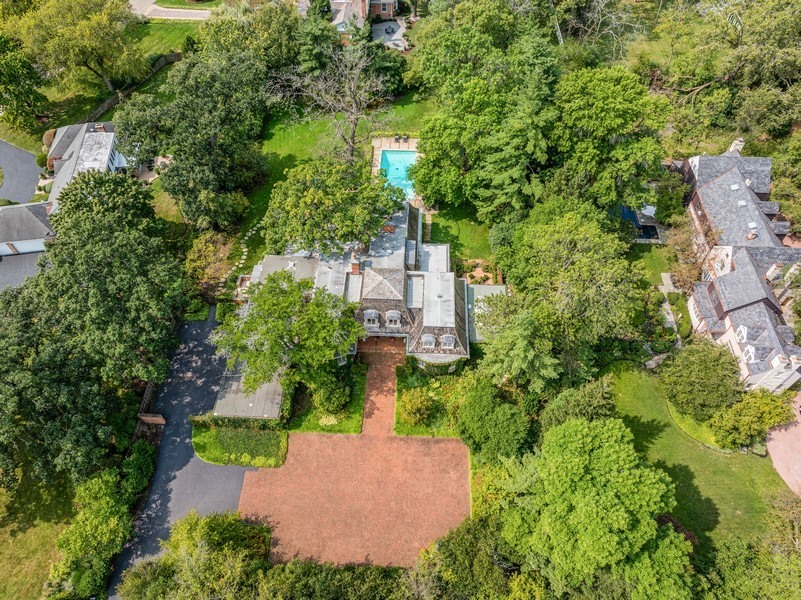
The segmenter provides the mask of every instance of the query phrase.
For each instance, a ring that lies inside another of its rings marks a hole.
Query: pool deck
[[[372,173],[375,177],[380,169],[381,155],[381,150],[398,150],[417,151],[418,138],[410,138],[406,141],[395,141],[394,137],[379,137],[372,140],[373,153],[372,158]],[[410,202],[415,207],[421,209],[425,208],[421,197],[417,194]]]

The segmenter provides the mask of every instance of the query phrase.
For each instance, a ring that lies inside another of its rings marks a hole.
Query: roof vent
[[[739,184],[735,183],[736,184],[731,184],[730,187],[731,191],[736,191],[740,189],[740,188]]]
[[[751,187],[752,182],[751,178],[746,178],[745,182],[748,187]]]
[[[740,200],[739,199],[738,204],[740,207],[744,207],[747,206],[747,201],[745,200]]]
[[[754,230],[756,229],[758,225],[757,222],[752,222],[754,221],[748,223],[748,225],[749,229]]]

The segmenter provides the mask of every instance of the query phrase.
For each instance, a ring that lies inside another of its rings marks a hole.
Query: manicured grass
[[[262,468],[269,467],[277,467],[284,463],[287,451],[287,433],[282,431],[260,430],[254,428],[212,427],[207,424],[193,423],[192,441],[195,451],[202,460],[213,464],[249,466]]]
[[[23,480],[18,489],[11,495],[0,489],[0,588],[0,597],[19,600],[34,600],[41,597],[43,585],[48,578],[50,565],[59,557],[54,543],[73,513],[71,488],[67,483],[57,481],[45,486]]]
[[[186,0],[155,0],[156,5],[165,8],[206,9],[214,8],[220,6],[224,3],[223,0],[197,0],[193,2]]]
[[[397,386],[395,408],[395,422],[394,431],[396,435],[409,436],[458,437],[453,417],[455,413],[454,406],[458,401],[455,393],[459,377],[454,375],[430,377],[417,370],[407,373],[404,367],[396,367],[396,378]],[[420,425],[413,425],[403,420],[401,411],[405,394],[411,389],[420,386],[425,386],[434,399],[432,412],[427,422]]]
[[[134,32],[134,42],[138,44],[144,55],[159,55],[181,50],[185,38],[189,35],[196,36],[201,23],[194,21],[180,21],[155,19],[137,26]]]
[[[472,209],[465,207],[447,207],[432,215],[431,242],[436,243],[450,243],[452,261],[477,259],[490,260],[491,252],[488,239],[488,226],[479,223]]]
[[[341,415],[336,415],[336,423],[331,422],[331,417],[310,406],[302,412],[294,416],[288,427],[288,431],[305,432],[316,432],[346,434],[359,434],[362,430],[366,385],[367,365],[355,365],[354,369],[353,384],[350,400]]]
[[[661,273],[666,272],[670,272],[675,259],[675,255],[672,249],[667,246],[652,244],[634,244],[629,252],[628,256],[629,262],[640,261],[644,271],[647,282],[651,285],[662,285]]]
[[[717,444],[711,429],[704,423],[697,422],[693,418],[678,411],[673,404],[667,401],[668,412],[674,423],[683,431],[688,435],[706,446],[716,450],[721,450]]]
[[[766,497],[787,488],[772,466],[770,459],[737,453],[726,454],[709,449],[687,435],[670,418],[664,396],[657,379],[652,375],[629,363],[616,363],[607,369],[614,375],[614,391],[619,412],[634,434],[636,447],[654,464],[668,472],[676,486],[676,497],[678,504],[672,514],[698,536],[702,554],[709,550],[711,542],[734,536],[750,539],[760,536],[766,529]]]
[[[160,101],[165,102],[172,98],[173,94],[169,90],[166,84],[168,75],[173,65],[168,65],[163,68],[135,91],[138,94],[153,96]],[[105,121],[113,120],[119,104],[102,115],[98,120]]]
[[[399,133],[417,137],[425,119],[436,111],[436,106],[433,99],[422,97],[416,93],[409,93],[393,101],[387,122],[388,134]]]

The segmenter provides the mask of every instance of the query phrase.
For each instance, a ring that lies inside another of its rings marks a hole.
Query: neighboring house
[[[720,156],[695,156],[677,165],[692,188],[687,209],[698,232],[697,247],[703,257],[702,281],[695,284],[688,304],[694,330],[727,347],[739,361],[741,375],[747,388],[763,388],[775,392],[783,391],[801,378],[801,347],[795,345],[794,329],[786,324],[785,316],[791,317],[790,306],[793,298],[792,281],[801,266],[801,248],[786,247],[781,241],[789,231],[789,223],[781,218],[778,203],[769,201],[771,186],[771,158],[742,157],[735,148]]]
[[[55,238],[55,234],[49,221],[50,203],[35,203],[34,204],[14,205],[0,208],[0,290],[20,285],[25,279],[34,275],[39,271],[38,260],[44,250],[45,241]]]
[[[53,202],[53,210],[57,210],[59,195],[78,173],[94,170],[101,171],[125,171],[129,165],[117,148],[117,140],[112,122],[102,122],[71,125],[58,128],[48,152],[47,167],[54,172],[54,179],[48,201]]]
[[[384,1],[376,0],[331,0],[330,4],[333,16],[332,22],[341,33],[345,33],[351,25],[361,28],[369,18],[379,18],[383,20],[394,19],[398,8],[397,0]]]
[[[0,207],[0,256],[6,256],[45,251],[45,241],[54,238],[55,234],[48,218],[51,211],[51,203],[33,203]]]

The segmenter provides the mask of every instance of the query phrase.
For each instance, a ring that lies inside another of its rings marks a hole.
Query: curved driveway
[[[204,20],[209,18],[211,11],[204,9],[169,9],[160,7],[156,5],[154,0],[130,0],[130,2],[133,12],[149,18],[156,18],[178,20]]]
[[[119,558],[110,587],[112,597],[124,569],[146,557],[159,552],[159,541],[169,536],[169,526],[195,508],[202,515],[214,512],[237,511],[245,471],[242,467],[213,465],[202,461],[195,454],[192,446],[189,416],[207,413],[213,409],[225,361],[216,357],[208,338],[215,325],[213,309],[207,322],[184,322],[180,334],[181,346],[174,354],[167,380],[162,384],[153,411],[164,415],[167,422],[163,430],[157,466],[150,494],[140,515],[135,524],[136,536],[125,548]]]
[[[31,200],[35,193],[41,170],[36,164],[35,155],[19,148],[4,141],[0,140],[0,167],[3,173],[3,180],[0,186],[0,197],[20,203],[25,203]]]

